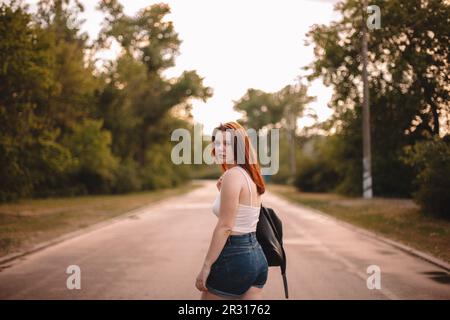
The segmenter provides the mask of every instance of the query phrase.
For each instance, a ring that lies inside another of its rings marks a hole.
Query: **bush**
[[[404,152],[403,161],[414,168],[417,173],[414,183],[416,191],[412,192],[415,200],[422,208],[425,213],[450,219],[450,136],[447,136],[444,140],[437,137],[431,140],[417,142],[412,146],[405,147]]]
[[[171,145],[167,143],[165,144],[155,144],[149,147],[146,151],[146,162],[142,169],[143,188],[147,190],[153,190],[173,187],[178,185],[183,177],[182,169],[183,165],[179,166],[175,166],[171,161]]]
[[[116,193],[124,193],[128,192],[141,190],[142,186],[142,182],[141,178],[139,174],[139,169],[137,163],[133,160],[128,158],[121,163],[118,167],[115,174],[115,178],[113,190]]]
[[[334,161],[330,153],[333,151],[333,140],[329,137],[325,137],[317,136],[312,138],[304,144],[304,147],[300,155],[297,167],[297,173],[294,182],[294,184],[299,190],[307,192],[327,192],[334,191],[339,183],[340,179],[337,169],[337,165]]]
[[[305,158],[301,166],[299,167],[297,175],[294,183],[297,188],[303,191],[310,192],[325,192],[332,191],[335,187],[337,183],[338,179],[338,175],[335,170],[326,163],[322,161],[314,161],[310,159]]]
[[[81,183],[86,189],[88,193],[102,193],[109,192],[114,180],[114,174],[118,164],[118,159],[112,154],[110,146],[112,137],[108,130],[103,129],[103,121],[99,120],[85,119],[83,122],[75,124],[72,128],[72,132],[64,137],[62,144],[70,150],[76,163],[73,170],[73,174],[77,181]]]

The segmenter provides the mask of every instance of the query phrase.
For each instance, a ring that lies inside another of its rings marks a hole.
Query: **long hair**
[[[228,131],[232,134],[233,140],[233,158],[237,165],[241,166],[249,175],[257,186],[257,191],[261,196],[265,191],[265,184],[260,172],[260,166],[246,130],[237,122],[232,121],[224,124],[220,123],[220,125],[213,129],[212,138],[213,146],[211,155],[216,156],[214,142],[217,131],[222,131],[226,132]],[[224,161],[221,166],[223,172],[227,171],[227,165]],[[239,163],[243,161],[237,161],[238,156],[243,157],[244,163]]]

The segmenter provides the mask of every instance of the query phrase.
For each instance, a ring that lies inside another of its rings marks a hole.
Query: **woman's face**
[[[220,163],[225,163],[230,164],[234,163],[233,155],[232,136],[230,132],[226,131],[222,131],[218,130],[216,133],[214,143],[215,152],[215,156],[219,164]]]

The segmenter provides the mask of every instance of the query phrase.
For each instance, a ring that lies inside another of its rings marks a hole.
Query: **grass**
[[[199,187],[200,183],[190,182],[185,185],[175,188],[141,192],[119,195],[102,195],[59,198],[35,199],[26,199],[15,202],[0,205],[0,257],[19,251],[26,250],[41,242],[48,241],[64,234],[78,230],[120,215],[132,210],[171,196],[185,193]]]
[[[372,199],[352,198],[330,193],[310,193],[300,192],[291,186],[270,184],[270,190],[286,199],[318,210],[324,213],[407,245],[432,255],[450,263],[450,221],[429,216],[422,214],[419,207],[411,199],[372,198]]]

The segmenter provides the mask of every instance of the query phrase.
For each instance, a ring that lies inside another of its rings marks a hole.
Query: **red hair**
[[[251,145],[249,137],[246,130],[239,123],[232,121],[224,124],[220,123],[220,125],[213,129],[212,140],[213,144],[212,153],[215,157],[215,149],[214,145],[215,137],[217,131],[224,131],[231,130],[234,138],[234,144],[233,142],[234,150],[234,159],[236,162],[238,150],[238,141],[237,143],[238,136],[244,140],[242,145],[245,146],[245,151],[244,158],[245,160],[243,164],[235,163],[248,172],[249,175],[257,186],[257,191],[261,196],[265,191],[265,184],[260,172],[260,166],[255,155],[253,148]],[[223,172],[227,171],[227,165],[224,161],[221,166]],[[252,157],[252,163],[250,163],[250,157]],[[236,134],[238,131],[240,134]]]

